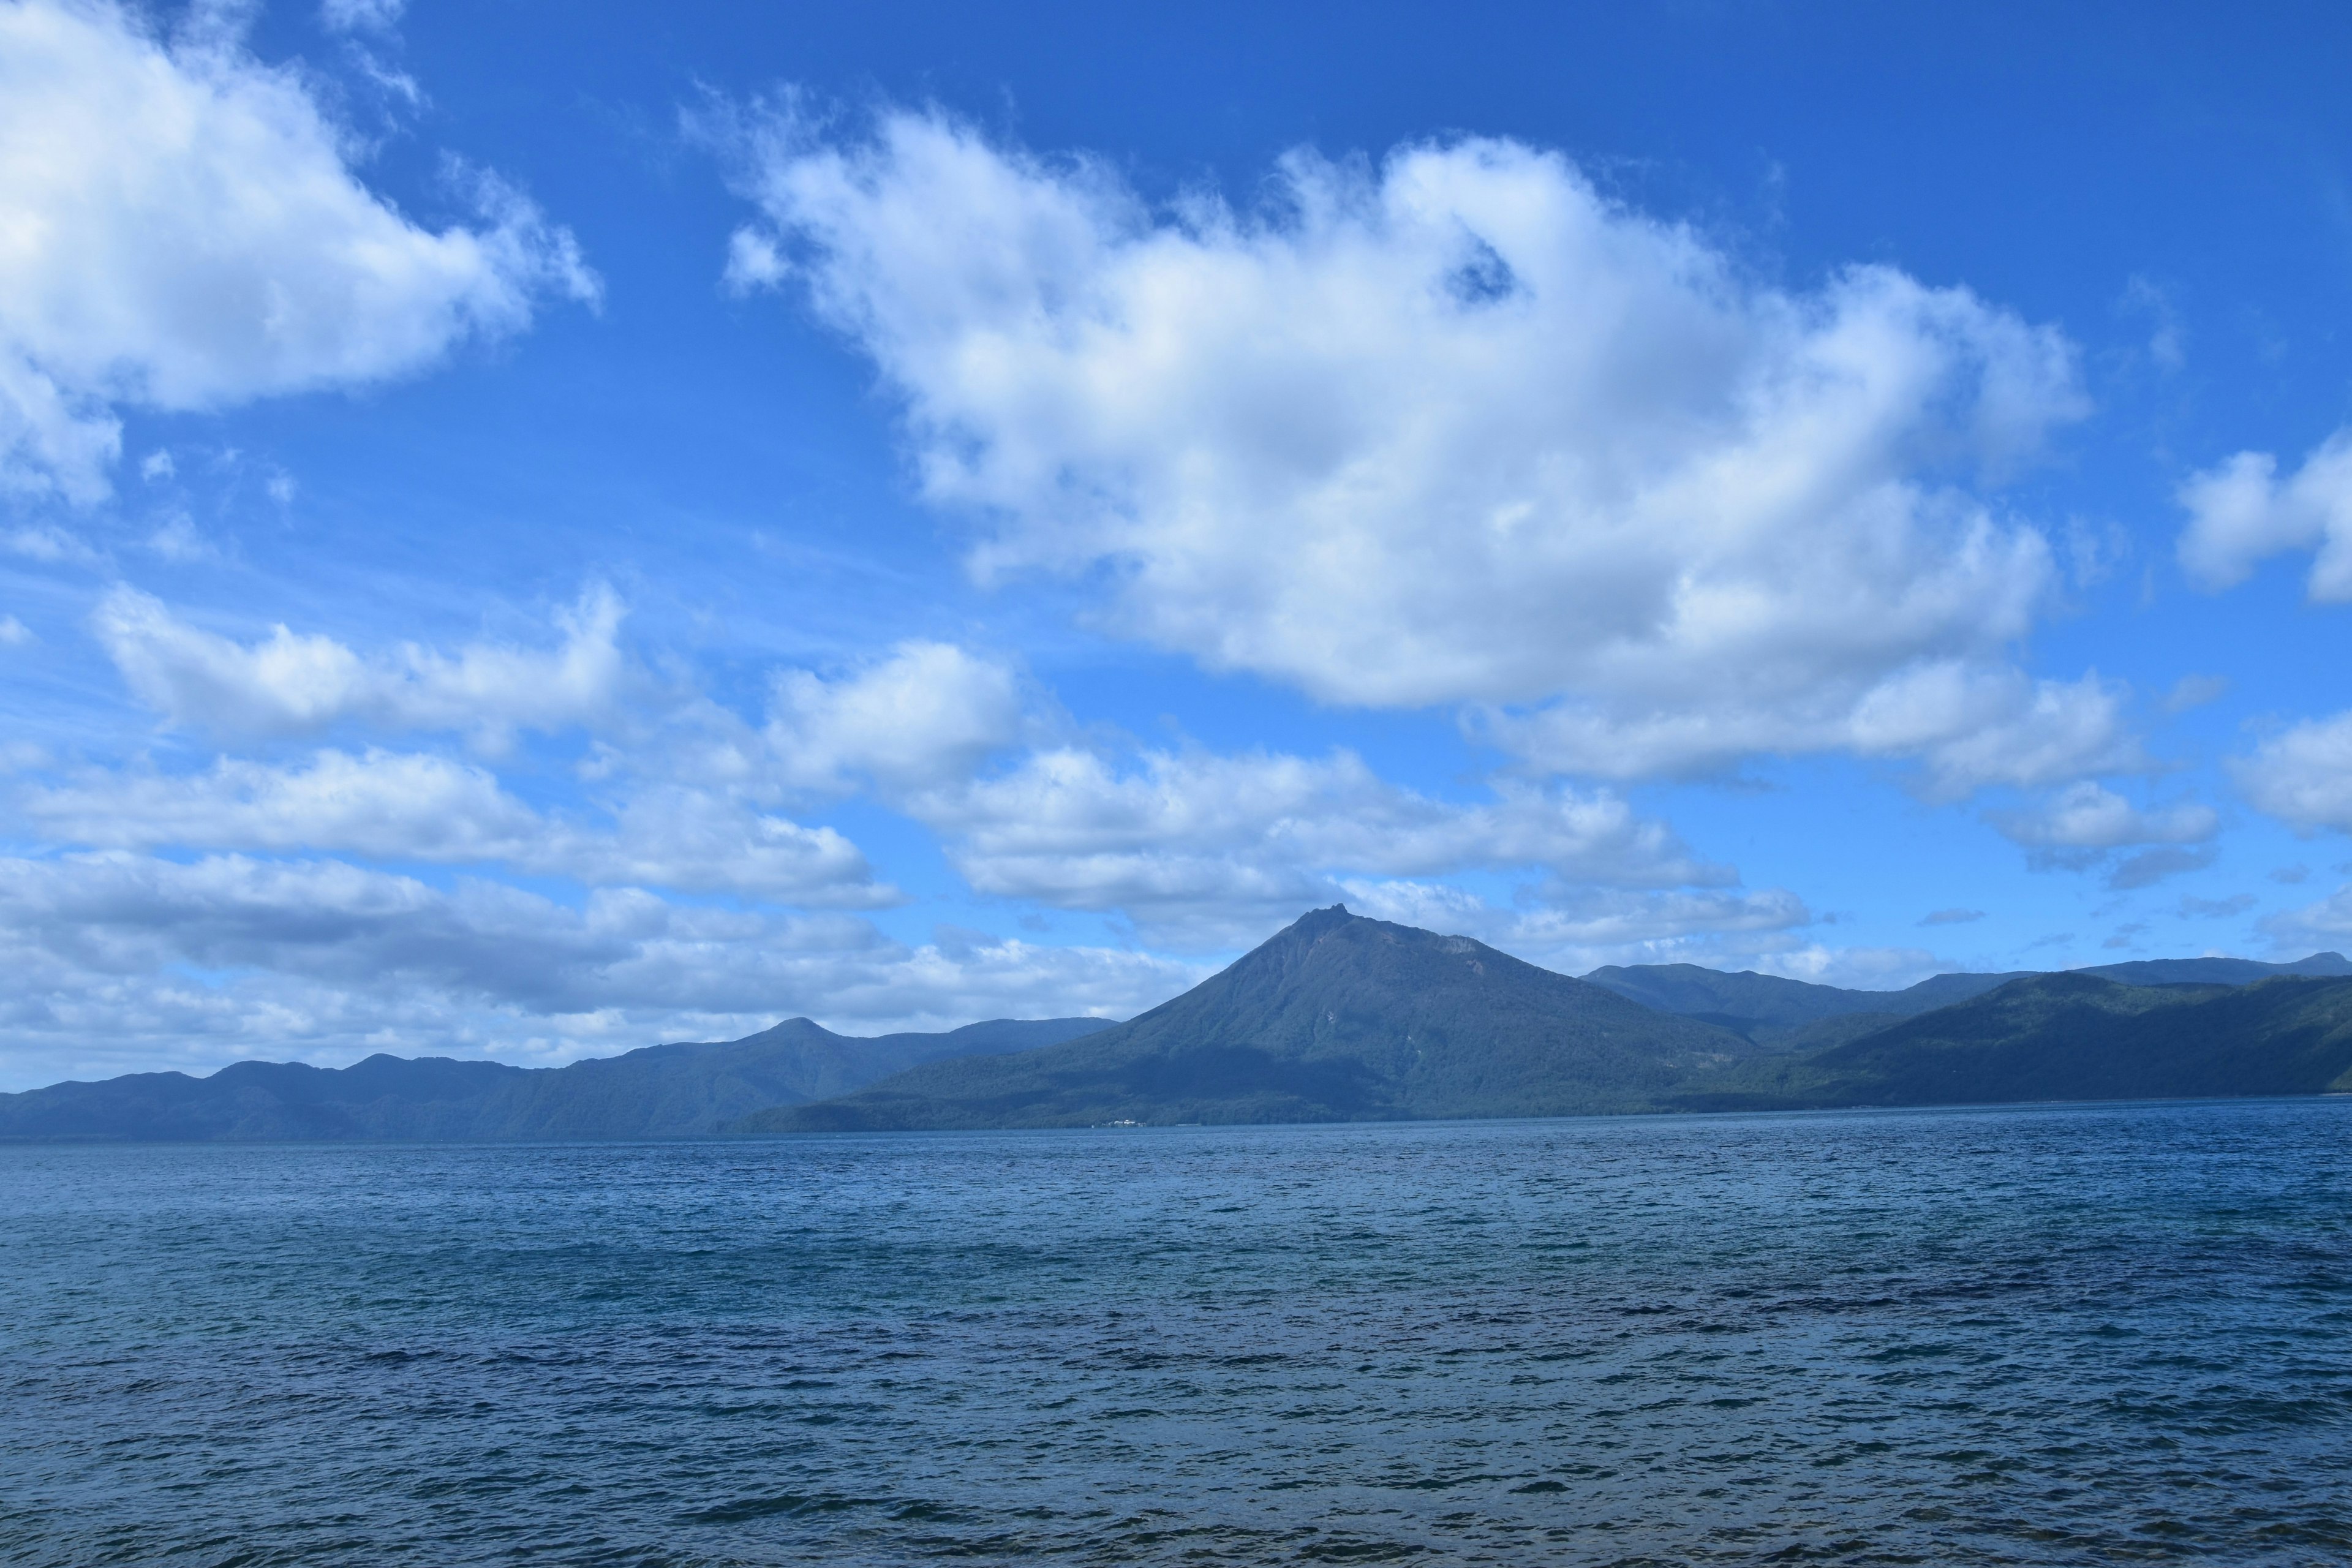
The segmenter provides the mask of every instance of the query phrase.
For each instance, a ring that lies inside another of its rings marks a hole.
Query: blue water
[[[0,1561],[10,1564],[1224,1563],[2345,1563],[2352,1553],[2352,1103],[2308,1101],[1813,1116],[851,1138],[674,1146],[0,1148]]]

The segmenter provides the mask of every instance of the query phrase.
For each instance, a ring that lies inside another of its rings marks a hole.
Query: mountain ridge
[[[547,1069],[441,1058],[401,1058],[380,1053],[341,1069],[297,1063],[238,1062],[201,1079],[173,1071],[63,1083],[0,1097],[0,1141],[513,1141],[704,1136],[759,1108],[833,1097],[940,1055],[1021,1050],[1076,1037],[1112,1023],[1102,1019],[992,1020],[939,1033],[857,1037],[836,1035],[805,1018],[793,1018],[737,1041],[667,1043]]]
[[[1790,1049],[1826,1043],[1818,1026],[1856,1015],[1902,1019],[1969,1000],[2021,979],[2045,973],[2085,974],[2134,985],[2191,984],[2246,984],[2278,975],[2352,977],[2352,961],[2335,952],[2321,952],[2286,964],[2225,957],[2132,961],[2066,971],[1955,972],[1937,974],[1906,988],[1885,992],[1849,989],[1747,971],[1717,971],[1688,963],[1601,967],[1581,977],[1654,1008],[1701,1018],[1746,1034],[1759,1044],[1780,1044]]]
[[[1967,1002],[1906,1019],[1857,1039],[1810,1053],[1742,1063],[1710,1085],[1696,1085],[1672,1098],[1678,1109],[1713,1110],[2320,1094],[2352,1091],[2352,977],[2274,974],[2246,985],[2179,984],[2133,984],[2079,971],[2031,975]]]

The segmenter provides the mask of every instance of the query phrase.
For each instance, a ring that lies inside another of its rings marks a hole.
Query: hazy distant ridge
[[[1891,1022],[1961,1003],[2043,971],[1942,973],[1899,991],[1851,990],[1749,972],[1729,973],[1681,964],[1601,967],[1582,977],[1653,1008],[1702,1019],[1741,1032],[1759,1043],[1794,1047],[1821,1043],[1808,1026],[1865,1014]],[[2187,984],[2243,985],[2277,975],[2352,977],[2352,960],[2328,951],[2286,964],[2223,957],[2137,961],[2063,972],[2140,986]]]
[[[936,1034],[905,1033],[869,1038],[838,1036],[803,1017],[734,1042],[660,1045],[551,1069],[527,1069],[495,1063],[374,1056],[344,1069],[322,1069],[300,1064],[245,1062],[200,1079],[174,1072],[142,1074],[0,1096],[0,1139],[116,1141],[377,1140],[404,1141],[666,1137],[707,1134],[759,1109],[843,1094],[913,1065],[948,1056],[1025,1050],[1108,1026],[1105,1019],[997,1020]]]

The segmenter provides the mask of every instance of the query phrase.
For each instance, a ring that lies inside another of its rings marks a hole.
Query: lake
[[[685,1145],[0,1147],[0,1563],[414,1564],[1121,1563],[2343,1563],[2352,1550],[2352,1103],[2336,1100],[1734,1117],[852,1137]]]

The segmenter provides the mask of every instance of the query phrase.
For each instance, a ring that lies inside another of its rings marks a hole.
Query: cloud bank
[[[201,1071],[246,1056],[346,1060],[376,1049],[556,1062],[671,1038],[731,1037],[803,1012],[848,1033],[953,1026],[978,1017],[1130,1014],[1200,979],[1199,967],[1108,948],[972,941],[908,946],[847,917],[807,919],[681,906],[638,890],[595,893],[576,908],[495,882],[465,880],[446,890],[412,878],[323,860],[268,861],[214,855],[185,862],[110,852],[46,859],[0,858],[0,958],[12,978],[0,1009],[6,1088],[163,1065]]]
[[[191,626],[153,595],[121,584],[105,594],[91,618],[92,628],[134,694],[171,723],[232,736],[284,735],[320,730],[349,720],[380,729],[463,731],[496,744],[514,729],[553,730],[612,713],[626,670],[616,640],[625,607],[609,589],[593,589],[557,620],[564,641],[553,651],[478,643],[450,656],[410,643],[391,656],[367,658],[329,636],[296,633],[281,624],[264,640],[248,646]]]
[[[1223,670],[1255,671],[1340,704],[1471,706],[1492,736],[1553,769],[1618,777],[1719,765],[1753,752],[1833,751],[1923,760],[1946,792],[1993,782],[2054,782],[2131,760],[2113,687],[2032,681],[2008,661],[2055,583],[2049,543],[1984,500],[1985,489],[2085,407],[2067,341],[1956,289],[1929,288],[1887,267],[1850,268],[1807,292],[1767,286],[1696,233],[1613,203],[1565,158],[1502,139],[1409,144],[1376,165],[1290,154],[1262,206],[1243,212],[1200,192],[1155,210],[1098,161],[1034,157],[939,114],[888,112],[865,139],[831,138],[787,108],[737,127],[742,183],[762,216],[736,236],[729,278],[743,289],[792,282],[877,365],[902,403],[927,495],[985,520],[971,563],[984,578],[1036,569],[1098,578],[1109,626]]]

